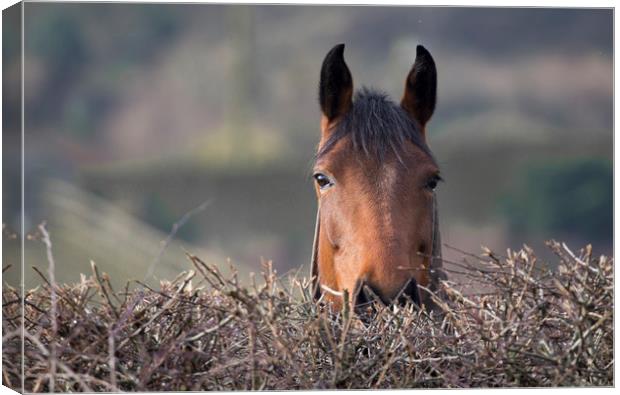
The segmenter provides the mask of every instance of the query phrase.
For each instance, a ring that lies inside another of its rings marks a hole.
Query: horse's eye
[[[320,188],[321,189],[325,189],[329,187],[333,184],[329,177],[321,173],[317,173],[313,175],[313,176]]]
[[[426,185],[427,188],[431,190],[435,190],[440,180],[441,182],[442,180],[442,178],[438,175],[433,175],[428,181]]]

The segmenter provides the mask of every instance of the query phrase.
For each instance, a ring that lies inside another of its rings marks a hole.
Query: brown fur
[[[404,158],[404,166],[393,158],[387,163],[380,164],[348,149],[350,142],[343,138],[330,153],[316,163],[315,170],[332,175],[337,183],[335,187],[323,192],[316,188],[321,210],[320,216],[321,230],[319,235],[318,264],[320,283],[340,292],[346,289],[352,294],[359,279],[363,280],[384,299],[393,299],[410,278],[414,277],[419,285],[429,286],[428,259],[418,253],[428,254],[431,248],[432,228],[432,192],[424,189],[426,180],[438,171],[432,160],[412,144],[408,144]],[[327,292],[325,297],[339,307],[341,299]]]
[[[316,184],[316,192],[319,203],[319,231],[316,265],[318,280],[325,298],[337,309],[341,307],[343,291],[348,290],[352,302],[360,284],[367,284],[383,301],[392,301],[412,277],[420,285],[426,287],[430,286],[429,261],[427,256],[431,253],[433,240],[433,191],[428,188],[428,180],[438,175],[439,170],[429,151],[405,139],[397,155],[394,151],[382,158],[375,157],[356,148],[351,134],[345,135],[317,159],[313,171],[329,176],[334,185],[322,191]],[[419,98],[414,86],[425,85],[418,82],[412,84],[412,78],[425,78],[415,72],[416,64],[407,78],[406,89],[401,106],[412,117],[424,139],[424,128],[434,109],[434,97],[431,108],[425,108],[426,97]],[[321,137],[318,149],[320,153],[343,117],[351,107],[351,92],[348,83],[339,94],[336,90],[334,95],[345,100],[339,102],[340,106],[339,117],[331,119],[324,113],[321,119]],[[340,68],[345,67],[343,59],[336,59]]]

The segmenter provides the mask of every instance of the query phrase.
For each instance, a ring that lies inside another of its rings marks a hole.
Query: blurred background
[[[477,254],[482,244],[500,252],[529,244],[545,259],[544,241],[555,237],[576,249],[592,243],[596,253],[612,254],[613,224],[613,17],[611,9],[552,9],[206,5],[190,4],[63,4],[27,3],[25,7],[25,228],[28,235],[25,252],[27,287],[41,283],[30,266],[46,267],[45,249],[35,229],[44,220],[51,234],[58,281],[79,281],[79,273],[90,273],[91,259],[119,285],[132,278],[153,282],[191,268],[184,255],[184,249],[222,266],[231,260],[243,274],[261,271],[261,260],[272,260],[280,274],[309,264],[316,206],[311,177],[312,158],[319,137],[318,76],[323,57],[334,44],[346,42],[345,56],[358,88],[364,85],[379,88],[399,99],[418,44],[424,44],[436,60],[439,78],[437,110],[428,127],[428,139],[446,181],[438,189],[443,242]],[[17,278],[19,262],[19,84],[4,86],[3,262],[15,266],[5,273],[5,280]],[[5,18],[4,51],[4,81],[19,81],[20,60],[19,24]],[[206,201],[206,209],[196,211],[164,249],[162,243],[178,220]],[[458,260],[462,255],[445,247],[444,257]]]

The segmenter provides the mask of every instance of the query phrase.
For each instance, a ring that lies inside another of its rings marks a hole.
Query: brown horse
[[[428,293],[420,293],[420,286],[433,291],[444,274],[441,269],[441,252],[435,194],[434,190],[441,179],[438,166],[426,142],[426,126],[434,111],[436,100],[437,75],[434,60],[424,47],[418,46],[415,61],[405,83],[405,89],[400,106],[389,100],[384,94],[364,89],[353,95],[353,79],[343,57],[344,43],[334,47],[325,57],[320,74],[319,99],[322,112],[320,141],[314,167],[318,208],[312,265],[315,288],[314,298],[331,301],[334,308],[341,308],[345,289],[353,305],[359,307],[376,298],[385,304],[410,300],[419,305],[432,306]]]

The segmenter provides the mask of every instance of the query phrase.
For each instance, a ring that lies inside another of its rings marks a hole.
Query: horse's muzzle
[[[395,303],[403,305],[409,302],[420,306],[420,295],[417,282],[412,276],[400,291],[394,299],[388,299],[382,296],[381,293],[375,290],[368,284],[363,281],[360,281],[357,287],[354,302],[356,312],[360,313],[365,312],[374,305],[374,302],[380,302],[385,305],[389,305]]]

